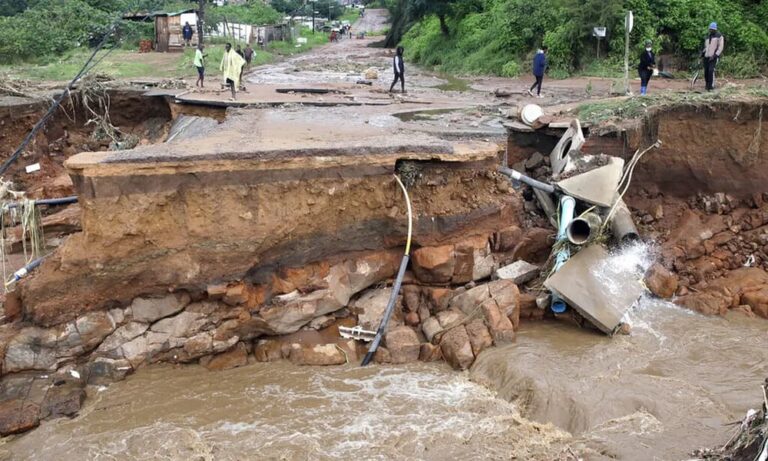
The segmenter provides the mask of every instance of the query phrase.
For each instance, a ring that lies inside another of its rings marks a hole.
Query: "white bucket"
[[[535,122],[539,118],[544,115],[544,113],[541,107],[535,104],[529,104],[524,106],[520,112],[520,117],[523,123],[527,125],[532,126]]]

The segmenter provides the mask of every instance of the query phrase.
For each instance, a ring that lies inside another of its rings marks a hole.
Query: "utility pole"
[[[198,45],[203,45],[204,24],[205,8],[206,0],[198,0],[197,24],[198,40]]]
[[[624,89],[625,94],[629,95],[631,93],[629,83],[629,46],[630,34],[633,27],[633,15],[632,11],[628,11],[625,17],[625,45],[624,68]]]

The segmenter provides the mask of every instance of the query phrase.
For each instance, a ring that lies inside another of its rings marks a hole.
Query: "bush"
[[[735,78],[755,78],[761,75],[759,63],[753,54],[744,53],[729,55],[725,53],[718,64],[718,72],[719,74]]]
[[[520,65],[515,61],[508,61],[502,68],[501,75],[505,77],[515,77],[519,76],[521,72]]]
[[[549,75],[553,77],[567,77],[575,72],[611,76],[623,71],[625,36],[623,23],[625,10],[634,11],[635,25],[631,34],[630,66],[635,68],[646,39],[653,39],[656,52],[676,55],[682,62],[698,60],[708,24],[715,19],[726,38],[726,50],[721,70],[735,76],[755,76],[761,67],[768,67],[768,31],[761,25],[768,21],[768,1],[752,2],[741,0],[678,0],[672,1],[650,0],[552,0],[444,0],[448,35],[441,32],[437,16],[412,17],[412,13],[424,0],[389,0],[388,4],[393,18],[393,27],[387,38],[388,45],[395,45],[399,40],[406,48],[407,57],[419,63],[448,71],[505,75],[512,71],[523,72],[530,67],[529,53],[545,43],[549,48]],[[608,34],[601,47],[603,61],[594,62],[595,40],[591,35],[593,25],[607,26]],[[509,62],[521,63],[520,68],[506,67]]]
[[[51,55],[59,54],[67,50],[89,44],[94,38],[103,35],[112,19],[107,13],[94,8],[79,0],[39,0],[34,7],[14,16],[0,18],[0,60],[6,64],[26,59],[41,59]]]

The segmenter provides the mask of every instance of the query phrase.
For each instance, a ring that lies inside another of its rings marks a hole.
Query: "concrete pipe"
[[[560,222],[557,235],[557,241],[560,242],[567,238],[566,228],[572,223],[575,207],[575,198],[565,195],[560,200]],[[553,292],[551,300],[551,310],[555,313],[564,313],[567,307],[566,303],[558,294]],[[563,247],[556,254],[553,272],[558,271],[563,264],[569,259],[570,253],[567,248]]]
[[[515,180],[520,181],[534,188],[545,192],[551,194],[555,192],[555,188],[551,185],[537,180],[523,174],[515,170],[505,167],[500,167],[498,171],[508,177]]]
[[[601,218],[595,213],[586,213],[583,216],[573,219],[566,229],[566,234],[568,239],[572,244],[581,245],[587,242],[594,237],[599,230],[602,224]]]
[[[634,223],[630,212],[623,200],[620,200],[617,205],[611,224],[611,230],[616,240],[620,243],[625,243],[635,241],[640,239],[639,233]]]

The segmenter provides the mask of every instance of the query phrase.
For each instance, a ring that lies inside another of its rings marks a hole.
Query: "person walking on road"
[[[184,42],[185,43],[185,47],[190,46],[190,43],[193,36],[193,30],[189,23],[190,22],[186,22],[182,29],[182,33]]]
[[[650,40],[646,40],[645,45],[645,49],[640,56],[640,63],[638,67],[638,72],[641,80],[640,95],[646,95],[648,86],[653,74],[653,72],[656,67],[655,55],[652,48],[652,43]]]
[[[714,90],[715,84],[715,68],[723,52],[724,46],[724,38],[718,30],[717,23],[713,21],[709,26],[709,33],[704,42],[704,49],[701,55],[703,59],[703,64],[705,76],[706,88],[709,91]]]
[[[544,46],[538,50],[533,60],[533,74],[535,78],[535,82],[528,91],[530,96],[534,96],[533,91],[536,88],[536,97],[541,98],[541,90],[544,74],[547,67],[547,59],[546,55],[549,47]]]
[[[198,77],[196,85],[203,89],[204,83],[204,75],[205,73],[204,62],[207,55],[203,55],[204,46],[203,44],[199,44],[195,52],[194,63],[198,73]]]
[[[245,60],[247,68],[250,68],[254,55],[254,51],[250,44],[247,44],[246,48],[243,51],[243,57]]]
[[[225,46],[225,51],[220,66],[226,86],[230,88],[232,96],[232,101],[236,100],[236,92],[239,87],[241,74],[245,61],[242,57],[233,50],[231,44],[227,43]]]
[[[405,90],[404,85],[405,85],[404,76],[404,62],[403,58],[404,48],[400,46],[396,50],[396,54],[393,59],[394,80],[392,83],[389,91],[392,92],[397,82],[400,81],[401,85],[401,92],[405,94]]]

